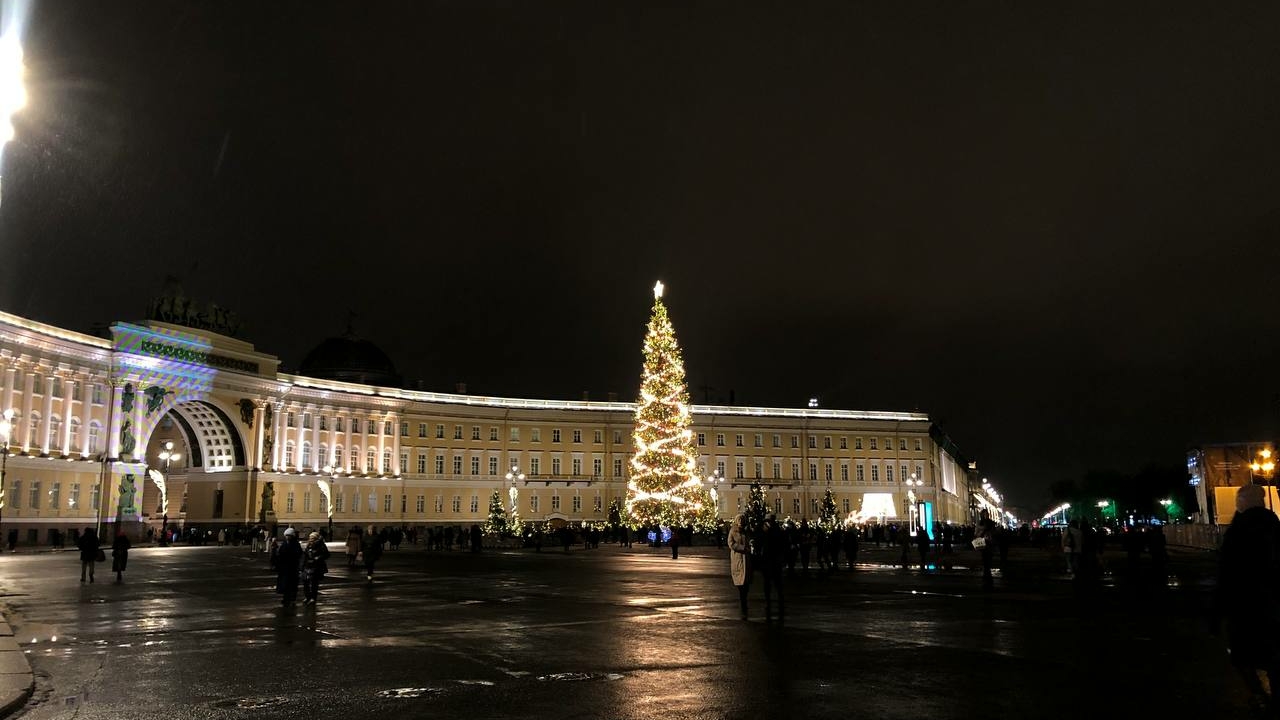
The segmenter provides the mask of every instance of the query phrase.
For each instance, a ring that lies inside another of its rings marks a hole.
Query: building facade
[[[391,385],[395,370],[370,346],[357,348],[383,367],[354,367],[340,355],[361,343],[351,338],[327,339],[296,375],[279,372],[280,360],[239,339],[166,321],[116,322],[106,339],[65,330],[0,312],[0,404],[12,412],[0,520],[4,533],[17,529],[20,543],[47,543],[54,532],[97,526],[139,534],[162,525],[205,528],[291,524],[300,529],[376,525],[421,526],[483,523],[494,490],[508,503],[513,486],[520,515],[527,521],[604,522],[613,499],[625,499],[634,407],[632,403],[502,398],[408,390]],[[964,460],[926,414],[697,405],[692,409],[700,467],[715,491],[724,519],[745,507],[751,483],[759,482],[778,515],[814,519],[829,488],[842,515],[883,522],[972,522],[973,502]],[[166,447],[179,458],[161,459]],[[523,480],[506,479],[513,467]]]

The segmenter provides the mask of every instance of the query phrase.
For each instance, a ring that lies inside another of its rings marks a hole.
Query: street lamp
[[[1163,506],[1166,513],[1166,523],[1168,523],[1170,519],[1170,507],[1173,502],[1171,499],[1165,498],[1167,499],[1162,499],[1158,502]]]
[[[5,469],[9,452],[9,442],[13,427],[12,420],[15,413],[13,409],[8,409],[3,412],[3,419],[0,419],[0,452],[4,453],[0,457],[0,520],[2,520],[2,512],[5,505],[5,497],[7,489],[5,482]]]
[[[520,471],[518,465],[512,464],[510,471],[504,476],[510,482],[509,497],[511,507],[509,524],[513,535],[517,534],[520,528],[518,509],[518,490],[516,486],[517,481],[524,482],[526,478],[525,474]],[[660,293],[660,289],[655,292]]]
[[[329,481],[324,480],[323,478],[317,479],[317,483],[324,498],[326,503],[328,530],[328,534],[327,541],[333,541],[333,521],[334,507],[332,499],[333,484],[336,484],[337,477],[340,473],[340,468],[333,465],[325,465],[322,469],[324,473],[330,477]]]
[[[164,463],[164,483],[157,483],[161,495],[162,517],[161,546],[168,545],[167,518],[168,505],[167,500],[167,480],[169,475],[171,462],[181,460],[181,454],[174,451],[174,443],[170,441],[165,441],[158,458]]]

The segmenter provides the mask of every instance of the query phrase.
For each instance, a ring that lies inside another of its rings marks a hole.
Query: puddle
[[[615,673],[594,673],[573,672],[569,673],[559,673],[540,676],[536,677],[538,681],[581,681],[602,679],[612,681],[622,679],[623,675]]]
[[[483,680],[456,680],[457,684],[468,685],[492,686],[495,684],[493,681]]]
[[[225,700],[213,703],[214,707],[225,708],[232,708],[242,710],[255,710],[266,709],[280,706],[288,703],[288,698],[283,696],[271,696],[267,697],[255,697]]]
[[[376,693],[376,697],[404,699],[438,695],[443,692],[442,688],[421,687],[419,688],[397,688],[380,691]]]

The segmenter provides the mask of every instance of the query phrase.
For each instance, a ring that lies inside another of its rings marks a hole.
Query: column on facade
[[[104,430],[106,438],[107,458],[118,459],[120,455],[120,441],[119,432],[122,422],[122,415],[120,394],[125,381],[109,377],[107,385],[109,395],[108,400],[110,404],[106,419],[106,426]]]
[[[43,406],[40,431],[38,436],[40,444],[41,454],[47,455],[51,447],[52,440],[51,436],[52,426],[51,420],[53,411],[53,393],[54,385],[57,379],[54,373],[50,372],[44,376]]]
[[[62,455],[68,456],[72,453],[71,438],[73,405],[72,401],[77,380],[71,376],[63,379],[63,414],[62,437],[55,440],[62,449]]]
[[[339,443],[339,437],[337,429],[338,415],[337,410],[334,408],[332,422],[329,427],[329,435],[328,442],[329,446],[328,461],[330,466],[340,471],[341,469],[335,459],[335,455],[336,449]]]
[[[380,414],[376,428],[378,441],[377,455],[375,467],[378,475],[384,475],[383,460],[386,449],[386,440],[385,425],[387,421],[387,414]]]
[[[401,444],[401,437],[399,419],[398,414],[392,414],[393,441],[392,458],[392,463],[391,467],[394,475],[398,477],[402,476],[404,469],[400,466]]]
[[[320,443],[321,438],[320,433],[320,408],[313,408],[312,429],[312,467],[309,468],[312,472],[319,473],[321,465],[319,457]]]
[[[10,358],[6,361],[3,397],[3,405],[0,409],[0,413],[13,408],[13,398],[18,369],[15,365],[14,359]]]
[[[21,420],[18,430],[21,434],[20,443],[24,452],[29,450],[31,433],[30,429],[35,377],[34,372],[29,368],[23,368],[23,403]]]
[[[280,471],[283,463],[285,436],[284,438],[285,416],[285,406],[283,402],[276,402],[274,405],[275,416],[274,421],[275,426],[273,430],[274,438],[273,449],[271,463],[273,471]]]
[[[145,419],[145,397],[143,393],[144,388],[139,383],[135,388],[133,430],[136,443],[132,459],[136,462],[145,462],[147,449],[143,444],[142,430]]]
[[[255,430],[253,437],[253,457],[251,461],[251,467],[258,470],[263,469],[268,464],[263,456],[263,450],[268,429],[264,426],[266,402],[256,401],[254,405],[253,423]]]
[[[346,472],[351,473],[353,453],[352,452],[355,430],[354,426],[357,421],[354,411],[347,418],[345,433],[346,434],[345,443],[345,456],[344,460]]]

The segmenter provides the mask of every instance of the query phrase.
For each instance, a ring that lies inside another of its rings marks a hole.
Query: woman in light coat
[[[731,578],[734,584],[738,587],[742,620],[748,619],[747,605],[747,601],[752,569],[750,565],[750,544],[748,535],[744,527],[746,520],[746,515],[739,515],[734,521],[729,532],[728,541],[731,557]]]

